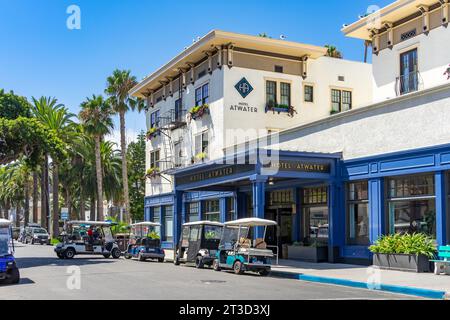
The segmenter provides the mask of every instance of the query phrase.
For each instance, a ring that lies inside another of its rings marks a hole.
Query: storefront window
[[[160,207],[154,207],[152,208],[151,209],[151,221],[155,222],[156,223],[160,223],[160,211],[161,213]],[[160,236],[161,232],[161,227],[156,227],[155,230]]]
[[[303,189],[303,194],[302,201],[304,209],[303,210],[303,219],[304,241],[305,245],[324,244],[328,242],[328,196],[327,187],[320,187],[318,188],[313,188]]]
[[[434,179],[434,175],[420,175],[395,178],[388,179],[388,223],[390,233],[425,233],[434,238],[436,237],[436,215],[435,202]]]
[[[283,205],[292,205],[294,202],[293,196],[293,192],[292,188],[287,190],[279,190],[271,192],[270,191],[269,198],[269,204],[270,206]]]
[[[228,197],[226,200],[227,204],[227,208],[226,221],[232,221],[237,219],[235,209],[235,199],[232,197]]]
[[[347,210],[347,243],[354,245],[365,245],[369,244],[369,222],[368,199],[368,181],[363,181],[359,182],[348,183]]]
[[[187,203],[186,206],[186,222],[194,222],[199,221],[199,202],[193,202],[191,203]]]
[[[211,200],[205,201],[205,219],[209,221],[220,221],[220,208],[219,201],[218,199],[216,200]]]
[[[163,207],[164,211],[163,213],[164,217],[164,240],[167,241],[172,241],[173,239],[173,206],[169,205],[171,206],[165,206]]]

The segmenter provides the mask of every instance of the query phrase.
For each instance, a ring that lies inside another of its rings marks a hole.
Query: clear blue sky
[[[80,104],[88,95],[103,93],[106,77],[116,68],[129,69],[140,79],[153,71],[192,43],[192,39],[205,34],[213,29],[217,29],[255,35],[264,32],[275,38],[282,34],[290,40],[319,45],[332,44],[338,47],[347,59],[363,60],[363,45],[361,41],[344,37],[340,31],[342,24],[356,21],[359,14],[364,14],[369,5],[386,6],[391,0],[380,0],[376,2],[365,0],[353,0],[341,1],[333,0],[313,1],[291,0],[231,0],[223,1],[201,0],[125,0],[0,0],[0,37],[2,41],[0,52],[0,87],[28,97],[35,96],[55,96],[73,112],[78,113]],[[81,30],[69,30],[66,26],[66,21],[69,16],[66,12],[67,7],[74,4],[81,8]],[[128,127],[135,132],[145,128],[145,119],[143,114],[134,113],[127,116]]]

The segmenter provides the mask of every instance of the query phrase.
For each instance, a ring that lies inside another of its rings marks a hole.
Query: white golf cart
[[[225,223],[216,257],[213,263],[213,268],[216,272],[222,269],[228,269],[232,270],[237,274],[241,274],[247,271],[257,272],[262,276],[267,276],[271,270],[271,261],[274,255],[272,251],[268,249],[265,241],[264,241],[266,233],[267,227],[272,226],[276,227],[277,223],[275,221],[256,218],[247,218],[228,222]],[[250,234],[251,228],[264,228],[263,237],[252,240]]]
[[[121,251],[114,239],[111,228],[113,226],[117,223],[106,222],[86,221],[68,221],[67,225],[69,232],[63,236],[63,242],[58,244],[54,249],[59,259],[72,259],[76,255],[84,254],[89,255],[101,255],[107,258],[112,257],[117,260],[121,255]],[[90,237],[89,233],[93,233]]]

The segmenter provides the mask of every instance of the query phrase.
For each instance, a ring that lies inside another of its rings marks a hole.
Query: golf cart
[[[206,265],[211,266],[214,260],[221,236],[223,227],[223,224],[218,222],[204,221],[200,221],[196,222],[186,223],[182,225],[182,233],[173,264],[178,265],[181,263],[190,263],[194,262],[197,268],[202,268]]]
[[[238,220],[226,222],[223,231],[217,254],[213,264],[213,268],[216,272],[222,269],[231,269],[237,274],[241,274],[247,271],[257,272],[262,276],[266,276],[270,273],[271,267],[271,260],[274,256],[272,251],[267,249],[267,245],[264,240],[268,226],[275,226],[278,224],[274,221],[255,218],[246,218]],[[252,241],[249,235],[251,228],[264,227],[264,234],[263,238],[256,239]]]
[[[148,259],[155,259],[159,262],[164,262],[165,254],[163,249],[161,249],[161,244],[159,236],[156,232],[154,228],[162,226],[158,223],[150,222],[141,222],[141,223],[130,224],[130,233],[129,242],[127,247],[127,251],[124,252],[124,257],[127,259],[136,258],[140,261],[144,261]]]
[[[67,225],[69,232],[63,234],[62,241],[61,243],[57,244],[54,250],[60,259],[72,259],[76,255],[82,254],[97,255],[103,255],[106,259],[111,256],[115,259],[120,258],[121,252],[113,237],[111,227],[117,224],[116,223],[106,222],[84,221],[68,221]],[[91,237],[88,234],[90,228],[93,234]]]
[[[15,284],[19,283],[20,278],[20,274],[18,269],[16,265],[15,259],[13,255],[14,251],[14,243],[12,237],[12,233],[11,224],[10,220],[0,219],[0,283],[9,284]]]

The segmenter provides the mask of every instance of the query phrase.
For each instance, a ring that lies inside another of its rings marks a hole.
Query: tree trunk
[[[30,201],[29,193],[30,187],[28,174],[27,173],[24,186],[25,190],[24,191],[24,198],[25,196],[24,203],[24,227],[28,225],[30,217],[30,204],[29,199]]]
[[[80,185],[80,191],[79,189],[80,195],[80,208],[79,213],[81,221],[82,220],[86,220],[85,209],[85,203],[84,190],[81,184]]]
[[[125,211],[123,218],[124,221],[128,223],[130,222],[130,212],[129,189],[128,183],[127,160],[127,150],[126,143],[125,120],[125,112],[121,111],[119,115],[120,117],[120,128],[121,142],[122,164],[122,174],[123,188],[123,192]]]
[[[96,167],[97,189],[97,208],[98,218],[97,216],[98,221],[102,221],[104,220],[103,209],[103,179],[101,162],[100,145],[100,136],[96,136],[95,139],[95,149]]]
[[[33,206],[33,218],[32,216],[33,223],[37,223],[38,221],[38,180],[38,176],[37,172],[33,172],[33,195],[32,193],[33,200],[32,198]]]
[[[53,183],[53,200],[52,221],[52,237],[56,239],[59,235],[59,182],[58,165],[53,159],[53,173],[52,177]]]
[[[15,209],[16,213],[15,214],[15,225],[16,227],[20,227],[20,215],[19,213],[20,209],[18,205],[17,205]]]
[[[90,221],[95,221],[96,210],[95,197],[93,197],[95,196],[91,197],[90,202],[91,200],[90,207]]]
[[[42,166],[41,187],[41,226],[47,230],[49,226],[48,222],[49,204],[48,200],[49,196],[48,183],[48,156],[47,153],[44,157],[43,165]]]

